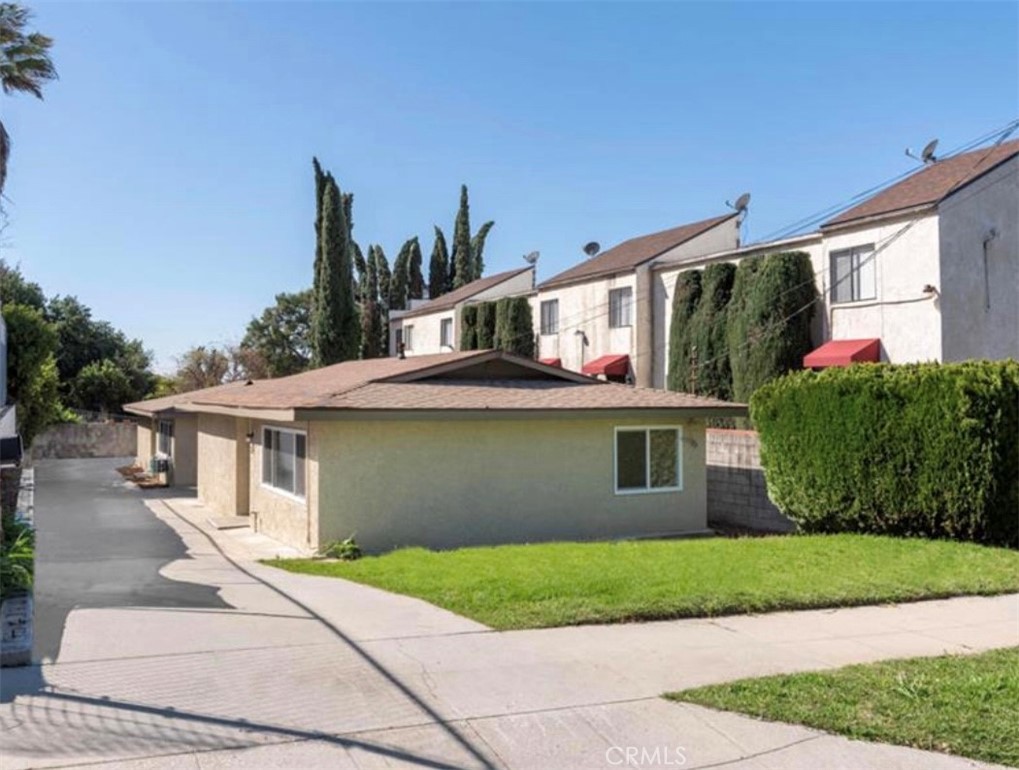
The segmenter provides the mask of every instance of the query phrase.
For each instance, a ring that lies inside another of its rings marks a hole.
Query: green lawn
[[[879,741],[956,754],[984,761],[1019,766],[1019,647],[976,655],[913,659],[852,666],[828,672],[766,677],[672,693],[666,697],[726,710],[737,711],[775,721],[799,723],[859,739]]]
[[[511,629],[703,616],[903,601],[971,594],[992,594],[1019,590],[1019,552],[954,542],[853,535],[639,541],[608,543],[561,543],[471,548],[441,552],[413,548],[351,562],[315,560],[273,560],[265,563],[295,572],[343,578],[418,597],[498,629]]]

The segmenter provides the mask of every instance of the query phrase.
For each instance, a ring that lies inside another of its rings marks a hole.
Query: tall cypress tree
[[[690,322],[696,311],[701,299],[702,278],[701,271],[695,269],[680,272],[676,279],[672,308],[669,343],[668,390],[686,392],[693,389],[695,384],[692,379],[692,370],[693,336]]]
[[[391,310],[402,310],[407,309],[409,293],[410,265],[411,239],[404,243],[397,255],[392,267],[392,275],[389,294],[389,306]]]
[[[366,289],[365,283],[367,279],[367,272],[368,268],[365,257],[359,245],[356,241],[352,241],[352,251],[353,263],[356,275],[355,298],[357,302],[363,301]]]
[[[326,184],[326,177],[317,158],[313,157],[313,167],[315,186],[315,200],[316,212],[314,226],[316,243],[313,267],[313,280],[317,280],[320,268],[321,256],[321,234],[323,207],[323,201]]]
[[[386,257],[381,246],[376,245],[374,253],[374,263],[377,277],[381,327],[379,349],[383,355],[387,355],[389,350],[389,297],[391,285],[391,271]]]
[[[353,273],[350,232],[344,209],[342,195],[333,177],[328,172],[325,176],[320,235],[320,258],[313,289],[315,299],[312,320],[312,348],[314,365],[323,366],[358,357],[360,339],[360,326],[354,301]]]
[[[474,264],[471,252],[471,242],[468,194],[466,185],[461,185],[460,204],[455,222],[453,248],[451,260],[452,272],[450,284],[453,289],[459,288],[473,281],[476,277],[473,273]]]
[[[375,246],[370,246],[368,258],[365,262],[365,272],[362,284],[361,317],[361,358],[366,359],[379,357],[381,353],[382,333],[382,316],[379,298],[378,270],[374,250]]]
[[[439,227],[435,225],[435,239],[430,260],[428,289],[430,298],[434,299],[448,292],[449,268],[449,254],[444,234]]]
[[[415,236],[410,242],[408,258],[408,299],[416,299],[421,300],[424,296],[424,280],[422,272],[422,254],[419,239]]]
[[[694,393],[728,400],[732,394],[732,382],[726,333],[727,308],[731,297],[736,267],[730,263],[717,263],[705,267],[702,277],[702,294],[699,306],[689,324],[696,353],[696,360],[694,364]]]
[[[494,221],[489,221],[484,223],[477,233],[472,237],[471,242],[472,265],[473,277],[475,280],[482,277],[484,273],[484,264],[483,253],[486,239],[489,232],[494,225]]]

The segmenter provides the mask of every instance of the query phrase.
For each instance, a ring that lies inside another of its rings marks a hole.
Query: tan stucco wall
[[[197,482],[197,429],[198,419],[197,415],[184,415],[178,414],[173,418],[174,426],[174,435],[171,449],[172,453],[173,473],[172,481],[175,486],[194,486]]]
[[[199,414],[198,419],[197,446],[198,450],[197,477],[199,498],[214,512],[220,515],[247,514],[249,509],[248,500],[249,491],[248,468],[250,451],[246,441],[247,420],[240,420],[230,416]]]
[[[642,418],[522,419],[324,422],[316,424],[311,443],[322,471],[319,478],[320,543],[354,534],[361,546],[372,552],[407,545],[446,548],[474,544],[646,536],[702,530],[706,527],[704,422],[659,416]],[[683,491],[619,496],[614,491],[614,427],[625,425],[668,425],[683,425]]]
[[[317,465],[313,456],[313,437],[308,423],[277,423],[258,421],[250,421],[254,435],[250,448],[250,472],[249,491],[250,509],[257,531],[298,548],[314,547],[317,540],[317,522],[309,516],[309,510],[318,503],[318,480]],[[280,492],[262,484],[261,478],[263,442],[263,426],[275,426],[308,432],[308,454],[305,471],[306,496],[304,500]]]
[[[150,460],[154,452],[154,439],[153,420],[148,417],[139,417],[137,425],[137,438],[136,461],[142,468],[147,469]]]

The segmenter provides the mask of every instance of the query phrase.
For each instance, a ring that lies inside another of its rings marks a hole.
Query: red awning
[[[880,358],[880,338],[871,339],[845,340],[835,340],[827,342],[804,357],[803,364],[805,368],[822,368],[834,366],[846,366],[858,362],[878,362]]]
[[[609,354],[595,359],[586,364],[582,368],[582,373],[592,375],[621,376],[626,376],[629,371],[629,359],[628,355],[613,355]]]
[[[558,367],[562,368],[562,363],[561,358],[555,357],[549,357],[547,358],[539,358],[538,362],[546,365]]]

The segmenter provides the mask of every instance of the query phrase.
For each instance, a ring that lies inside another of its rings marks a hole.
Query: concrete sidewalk
[[[885,658],[972,651],[1019,644],[1019,596],[968,598],[894,606],[499,633],[423,602],[340,580],[290,574],[254,562],[281,552],[273,541],[244,531],[213,529],[195,501],[169,499],[150,503],[153,513],[182,539],[188,555],[162,568],[165,579],[217,588],[228,609],[115,608],[75,610],[70,615],[57,663],[3,674],[4,703],[0,707],[4,769],[118,761],[118,766],[145,768],[294,767],[500,767],[559,770],[626,766],[658,766],[758,768],[956,768],[984,766],[960,758],[844,739],[797,726],[779,725],[660,699],[661,692],[749,676],[817,669]]]

